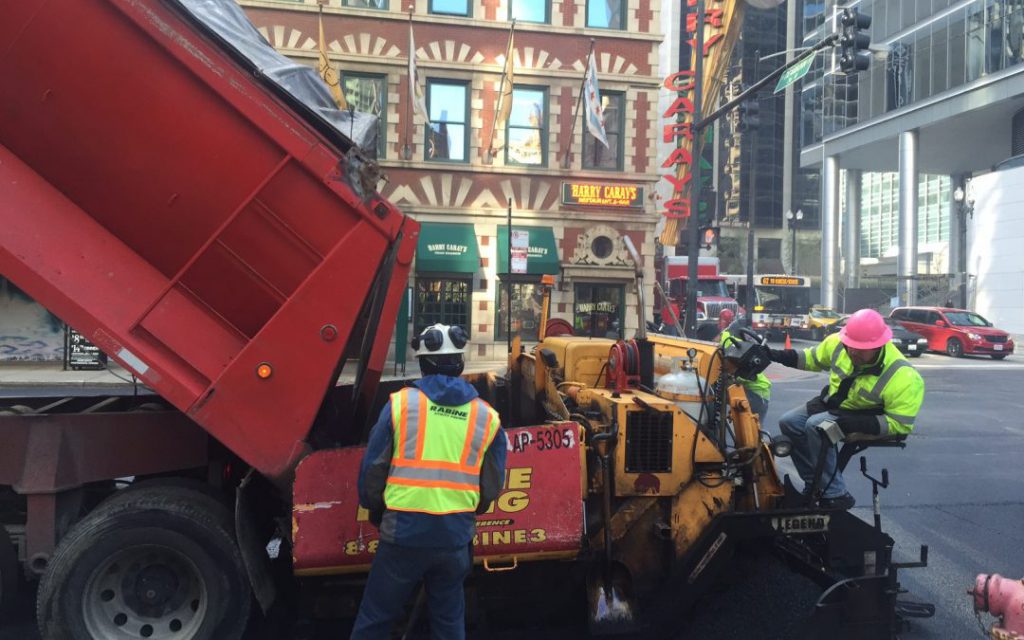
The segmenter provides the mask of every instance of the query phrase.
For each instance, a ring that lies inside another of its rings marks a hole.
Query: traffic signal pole
[[[757,160],[756,156],[758,127],[754,126],[750,131],[751,138],[750,165],[748,173],[749,185],[747,250],[746,279],[747,283],[744,302],[745,310],[745,325],[752,328],[752,320],[754,301],[754,234],[756,215],[756,180]],[[760,56],[760,51],[755,49],[753,78],[758,77]]]
[[[693,129],[694,150],[691,179],[691,206],[687,227],[688,273],[685,314],[686,332],[688,337],[696,337],[697,323],[698,263],[700,250],[699,243],[699,213],[701,189],[701,169],[703,154],[703,128],[695,125]],[[691,56],[691,60],[695,60],[693,101],[694,109],[692,119],[695,124],[701,122],[704,66],[704,44],[705,0],[697,0],[695,9],[696,13],[694,52]],[[687,13],[681,11],[682,33],[686,33]],[[683,57],[683,48],[681,44],[680,49],[680,63]],[[698,194],[695,199],[692,194]]]

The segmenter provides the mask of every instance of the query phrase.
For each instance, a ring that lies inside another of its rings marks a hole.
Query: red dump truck
[[[346,137],[353,129],[312,70],[293,64],[269,48],[233,2],[83,0],[5,4],[0,29],[0,273],[85,336],[155,393],[86,397],[40,397],[0,401],[0,522],[10,535],[0,535],[0,604],[9,605],[20,581],[39,579],[38,618],[46,638],[239,638],[245,629],[253,598],[266,607],[275,597],[267,542],[285,541],[278,555],[300,576],[365,570],[370,558],[352,487],[361,450],[336,447],[363,442],[382,402],[378,389],[390,334],[405,289],[420,226],[377,194],[381,168]],[[527,546],[533,557],[567,557],[579,552],[582,523],[579,446],[550,452],[556,463],[533,472],[528,451],[511,455],[508,491],[488,518],[500,522],[503,509],[517,512],[516,525],[489,533],[480,556],[507,557]],[[357,369],[354,386],[335,386],[345,363]],[[536,482],[552,491],[530,496]],[[537,512],[551,523],[536,525]]]
[[[354,497],[360,447],[382,402],[380,378],[390,336],[378,328],[394,326],[416,246],[418,225],[377,194],[381,169],[349,138],[359,123],[337,110],[313,72],[274,53],[231,0],[78,0],[4,4],[0,33],[0,273],[68,323],[152,391],[116,395],[7,398],[0,405],[0,610],[25,578],[38,579],[37,619],[47,640],[121,639],[234,640],[254,626],[254,601],[267,611],[278,593],[322,613],[351,617],[378,538]],[[714,343],[642,334],[632,341],[550,336],[529,353],[514,347],[504,388],[493,374],[477,381],[488,398],[510,400],[500,408],[510,451],[504,491],[477,523],[473,603],[491,619],[543,625],[567,610],[588,609],[590,630],[674,635],[678,618],[715,582],[741,543],[785,550],[829,588],[815,610],[824,637],[894,637],[901,624],[892,537],[847,512],[824,512],[779,479],[773,461],[788,450],[784,442],[768,442],[733,375],[768,365],[753,341],[727,355]],[[698,395],[656,385],[655,373],[681,360],[695,376]],[[356,372],[352,386],[335,384],[346,363]],[[861,635],[835,635],[855,622]]]

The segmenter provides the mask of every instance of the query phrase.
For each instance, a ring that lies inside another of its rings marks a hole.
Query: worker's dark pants
[[[783,414],[780,420],[780,430],[792,440],[792,460],[805,484],[805,491],[810,490],[821,450],[822,435],[817,426],[828,418],[835,421],[836,417],[827,412],[809,415],[804,404]],[[847,490],[842,474],[837,468],[837,457],[835,448],[830,446],[827,451],[822,477],[823,498],[834,498],[846,494]]]
[[[769,404],[769,401],[755,392],[754,391],[746,390],[745,392],[752,412],[758,416],[763,429]]]
[[[465,604],[463,584],[472,567],[471,549],[467,546],[455,548],[424,548],[400,546],[381,542],[375,555],[352,634],[352,640],[373,640],[390,638],[391,630],[422,579],[425,584],[430,617],[431,637],[435,640],[463,640],[465,636]]]

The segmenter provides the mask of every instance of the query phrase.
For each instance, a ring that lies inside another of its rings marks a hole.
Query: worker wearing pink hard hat
[[[819,427],[827,427],[826,421],[834,421],[845,435],[856,433],[863,437],[887,437],[910,434],[924,397],[924,381],[909,362],[891,342],[892,332],[882,316],[872,309],[863,309],[851,315],[840,332],[829,336],[816,346],[801,350],[771,350],[771,359],[786,366],[811,371],[830,371],[829,383],[818,396],[803,406],[792,409],[780,418],[780,428],[793,442],[793,461],[805,485],[805,493],[816,490],[822,507],[847,509],[853,506],[854,500],[847,490],[841,472],[837,467],[835,446],[827,451],[819,488],[812,487],[824,434]]]

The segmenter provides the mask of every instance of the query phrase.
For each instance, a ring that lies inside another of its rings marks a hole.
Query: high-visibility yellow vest
[[[408,388],[391,395],[392,422],[394,431],[392,460],[384,496],[387,509],[440,515],[475,511],[479,503],[479,477],[485,453],[499,431],[500,422],[497,412],[481,399],[475,399],[459,407],[434,404],[420,389]]]
[[[878,363],[859,368],[855,366],[841,342],[840,335],[836,333],[829,336],[818,345],[797,352],[797,368],[813,371],[830,371],[829,395],[835,395],[844,379],[857,375],[840,407],[845,410],[858,411],[883,410],[878,417],[881,433],[905,435],[913,430],[915,420],[923,401],[925,386],[920,375],[898,349],[890,342],[883,347]],[[860,371],[877,367],[881,363],[877,373],[858,375]]]

